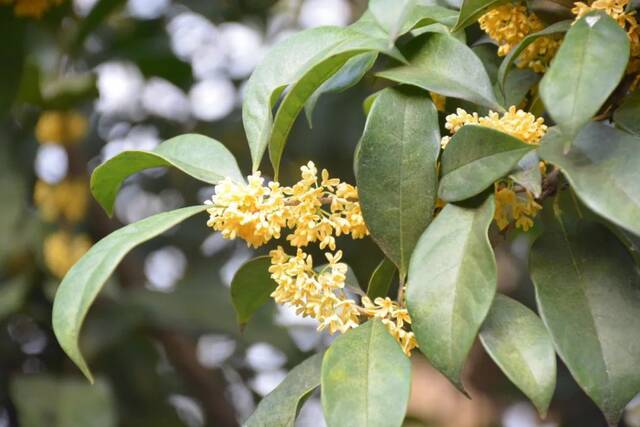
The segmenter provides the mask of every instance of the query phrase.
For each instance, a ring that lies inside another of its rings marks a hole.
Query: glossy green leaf
[[[58,288],[53,306],[52,321],[53,329],[61,347],[91,382],[93,377],[79,348],[79,337],[81,328],[89,309],[107,280],[124,256],[136,246],[161,234],[184,220],[205,210],[206,205],[183,208],[151,216],[140,221],[126,226],[112,233],[98,242],[71,268],[62,281]]]
[[[620,241],[604,225],[580,219],[569,209],[561,205],[554,208],[555,216],[547,211],[544,232],[533,245],[530,257],[530,271],[535,287],[539,312],[551,335],[558,353],[571,372],[576,381],[600,408],[611,425],[616,425],[625,406],[640,391],[640,372],[637,367],[640,356],[640,278],[632,258]]]
[[[67,377],[63,379],[42,375],[15,376],[10,386],[11,399],[16,406],[20,426],[27,427],[40,427],[44,426],[67,427],[89,426],[96,427],[114,427],[118,425],[115,399],[109,385],[103,381],[99,380],[93,386],[81,381]]]
[[[133,174],[149,168],[172,166],[197,179],[211,184],[215,184],[227,177],[240,182],[244,180],[233,155],[218,141],[198,134],[186,134],[166,140],[151,151],[125,151],[110,159],[95,169],[91,178],[91,190],[93,195],[107,213],[111,216],[117,193],[125,179]]]
[[[441,160],[441,179],[438,191],[439,197],[448,202],[467,199],[482,192],[500,178],[506,176],[529,151],[536,149],[534,145],[527,144],[514,137],[490,128],[474,125],[465,125],[455,134],[443,152]]]
[[[450,97],[459,98],[499,111],[503,110],[496,100],[490,80],[480,60],[469,47],[451,35],[436,32],[421,35],[410,42],[403,52],[409,63],[405,65],[400,65],[377,74],[378,76],[401,83],[412,85]]]
[[[555,57],[540,83],[540,95],[549,113],[556,123],[569,135],[573,135],[595,115],[620,81],[625,71],[629,56],[629,42],[627,34],[612,18],[602,12],[591,12],[572,25]]]
[[[357,181],[361,207],[371,235],[389,259],[397,265],[401,275],[405,275],[410,256],[419,236],[431,220],[435,206],[437,181],[436,168],[440,139],[437,112],[428,93],[408,87],[384,89],[377,98],[367,119],[358,154]]]
[[[554,347],[550,337],[540,318],[532,311],[520,303],[506,296],[497,294],[479,333],[480,340],[486,351],[505,374],[535,405],[542,417],[545,417],[555,388],[556,380],[556,357]]]
[[[373,272],[368,283],[367,296],[372,300],[378,297],[386,297],[391,286],[397,270],[393,262],[385,257],[378,265]]]
[[[570,151],[565,155],[563,152],[569,138],[565,136],[556,128],[549,129],[538,150],[540,157],[558,166],[569,181],[578,196],[590,209],[614,223],[640,236],[640,138],[600,123],[591,123],[584,128],[573,141]]]
[[[321,387],[321,396],[325,419],[329,427],[348,425],[354,427],[400,427],[404,419],[410,393],[411,364],[399,345],[380,320],[372,320],[338,337],[326,351],[322,364]]]
[[[389,35],[391,42],[397,38],[401,31],[407,18],[416,4],[416,0],[370,0],[368,6],[369,9],[380,25]]]
[[[556,36],[565,33],[571,26],[572,21],[567,20],[554,23],[538,32],[530,34],[523,38],[503,59],[498,70],[498,84],[500,88],[505,89],[507,85],[507,78],[511,71],[514,63],[522,52],[532,43],[540,37],[547,36]],[[517,105],[515,104],[506,104],[509,105]]]
[[[378,56],[376,52],[369,52],[350,58],[341,69],[328,80],[323,83],[311,96],[307,101],[305,105],[305,114],[310,127],[312,126],[312,115],[318,100],[324,94],[341,92],[357,84],[364,76],[374,64]]]
[[[278,175],[280,162],[289,134],[300,112],[307,101],[317,89],[341,70],[348,60],[360,54],[371,52],[387,52],[391,49],[386,39],[373,38],[368,35],[354,31],[353,29],[337,27],[333,29],[342,39],[333,46],[310,60],[291,84],[278,109],[273,122],[268,140],[269,154],[275,173],[276,180]]]
[[[640,91],[636,90],[626,97],[621,106],[614,111],[613,119],[617,126],[629,132],[640,135]]]
[[[500,5],[501,4],[506,2],[506,0],[464,0],[460,9],[460,13],[457,22],[451,31],[457,31],[463,29],[477,21],[479,17],[486,13],[491,9]]]
[[[422,235],[411,258],[406,296],[408,309],[412,320],[412,327],[421,350],[436,369],[440,371],[459,388],[463,389],[460,376],[469,352],[481,325],[490,309],[496,289],[497,276],[494,255],[487,233],[494,216],[495,204],[492,194],[478,207],[447,204]]]
[[[270,295],[276,289],[276,284],[270,276],[269,269],[271,265],[271,260],[269,256],[261,256],[250,260],[243,264],[235,274],[230,287],[231,297],[237,316],[238,322],[242,325],[246,324],[257,310],[270,300]]]
[[[421,4],[416,4],[409,13],[405,20],[403,29],[401,31],[401,35],[411,30],[423,28],[423,27],[434,24],[440,24],[448,28],[452,27],[456,22],[458,18],[458,12],[448,8],[437,5]]]
[[[305,103],[317,88],[330,78],[352,57],[365,52],[374,51],[387,51],[394,54],[383,31],[379,38],[372,35],[376,27],[371,23],[349,27],[319,27],[304,31],[289,37],[274,47],[253,73],[246,86],[243,104],[243,122],[251,153],[254,171],[258,169],[264,153],[269,145],[273,163],[277,165],[288,134],[295,119]],[[272,115],[272,109],[286,86],[291,86],[281,104],[275,120]]]
[[[291,370],[285,379],[269,394],[263,398],[254,412],[242,426],[246,427],[293,427],[297,413],[301,405],[309,394],[320,385],[321,370],[323,354],[315,354]]]

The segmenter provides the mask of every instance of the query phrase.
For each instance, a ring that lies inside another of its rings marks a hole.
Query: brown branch
[[[224,379],[219,371],[211,371],[203,367],[199,362],[194,343],[185,336],[172,332],[160,330],[156,330],[152,334],[163,346],[170,362],[178,372],[186,381],[202,404],[208,420],[207,425],[213,425],[223,427],[234,427],[238,426],[234,411],[225,398]]]

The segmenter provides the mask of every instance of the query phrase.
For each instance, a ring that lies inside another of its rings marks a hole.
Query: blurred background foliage
[[[244,83],[265,52],[278,41],[301,29],[322,25],[347,25],[363,12],[365,1],[329,0],[73,0],[1,0],[0,9],[0,163],[0,426],[106,426],[236,426],[250,415],[258,401],[283,379],[287,371],[311,353],[323,349],[332,337],[316,332],[314,323],[270,303],[241,331],[230,303],[228,287],[236,269],[255,254],[241,242],[226,241],[206,227],[202,216],[133,251],[124,261],[89,316],[81,344],[100,379],[91,387],[60,350],[50,327],[51,303],[59,280],[91,244],[118,227],[159,212],[205,201],[214,188],[198,184],[178,173],[157,169],[131,177],[117,198],[114,218],[110,220],[89,196],[90,171],[124,149],[151,149],[163,140],[185,132],[202,133],[222,141],[236,156],[247,174],[251,166],[239,112]],[[482,352],[476,351],[468,368],[473,400],[467,400],[416,354],[407,426],[477,427],[599,426],[603,423],[594,405],[581,393],[564,368],[560,370],[558,388],[548,421],[539,421],[534,410]],[[300,165],[310,160],[348,182],[353,182],[352,155],[364,124],[362,101],[383,84],[370,76],[346,93],[322,97],[314,114],[312,130],[302,118],[296,125],[281,169],[282,181],[292,183]],[[532,304],[532,288],[524,269],[530,242],[520,235],[497,249],[501,290]],[[347,261],[363,285],[383,256],[370,241],[343,241]],[[314,395],[302,406],[299,426],[324,426],[319,399]],[[625,418],[628,426],[640,426],[640,402],[632,402]],[[475,51],[495,53],[495,46],[480,43]]]

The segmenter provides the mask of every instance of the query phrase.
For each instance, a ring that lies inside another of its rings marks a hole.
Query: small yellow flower
[[[533,219],[542,208],[535,200],[532,194],[524,189],[522,192],[517,193],[507,185],[503,187],[496,185],[495,197],[496,209],[494,218],[500,230],[505,229],[511,222],[515,221],[515,226],[527,232],[533,225]]]
[[[501,117],[497,112],[490,111],[488,115],[484,117],[479,117],[477,113],[471,114],[460,108],[458,108],[455,114],[447,115],[445,127],[454,135],[463,125],[472,124],[488,127],[516,137],[529,144],[538,144],[547,131],[547,128],[542,117],[537,118],[532,114],[521,110],[517,110],[515,106],[511,106]],[[451,137],[444,137],[441,142],[444,149],[449,142]]]
[[[16,16],[36,18],[40,18],[46,11],[52,7],[63,3],[65,0],[1,0],[0,4],[8,4],[6,5],[14,4],[14,12]]]
[[[505,56],[525,37],[530,34],[542,30],[544,26],[537,16],[524,5],[515,3],[507,3],[492,9],[479,18],[480,28],[499,44],[498,55]],[[560,41],[549,37],[540,37],[524,49],[516,60],[516,65],[520,68],[530,68],[536,72],[545,72],[560,45]]]
[[[85,234],[73,235],[64,231],[58,231],[46,237],[43,247],[43,253],[45,264],[54,276],[61,279],[76,262],[88,251],[92,244],[90,238]]]
[[[71,145],[81,140],[86,134],[88,125],[85,117],[78,113],[65,111],[46,111],[41,114],[36,125],[35,131],[37,140],[42,144],[51,143],[66,145]]]
[[[55,222],[59,220],[65,220],[71,223],[76,223],[81,221],[85,216],[88,206],[88,187],[86,182],[82,179],[69,178],[57,184],[49,184],[43,181],[37,181],[35,185],[34,194],[34,201],[44,219],[50,222]]]

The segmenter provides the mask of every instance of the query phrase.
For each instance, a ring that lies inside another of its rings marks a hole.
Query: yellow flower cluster
[[[520,110],[516,110],[516,106],[511,106],[507,112],[500,117],[499,113],[489,112],[489,116],[481,117],[475,112],[471,114],[460,108],[455,113],[446,117],[445,127],[454,135],[463,125],[472,124],[489,127],[513,136],[529,144],[538,144],[547,131],[543,118],[536,118],[533,114]],[[533,219],[541,208],[530,192],[525,190],[516,193],[513,189],[513,182],[507,179],[506,184],[496,184],[495,194],[496,208],[494,219],[501,230],[505,228],[514,220],[516,227],[528,232],[533,225]],[[444,136],[441,143],[444,149],[451,140],[450,136]]]
[[[64,2],[64,0],[1,0],[0,3],[9,5],[14,4],[14,12],[16,16],[22,16],[26,17],[39,18],[49,9]]]
[[[391,335],[397,339],[406,355],[410,355],[412,350],[418,346],[415,335],[412,331],[408,331],[403,328],[407,324],[411,325],[411,319],[406,308],[401,308],[398,303],[387,297],[383,298],[381,297],[375,298],[373,302],[365,295],[362,300],[366,315],[370,317],[381,319],[382,323],[385,324]]]
[[[58,231],[51,234],[45,239],[43,247],[43,254],[45,263],[53,275],[61,279],[76,262],[88,251],[92,244],[90,239],[86,234],[73,235],[65,231]]]
[[[499,44],[498,55],[505,56],[525,37],[530,34],[541,30],[545,27],[540,20],[534,13],[529,11],[526,6],[521,4],[507,3],[491,10],[479,18],[480,28]],[[560,41],[550,37],[540,37],[524,49],[517,59],[515,64],[520,68],[530,68],[536,72],[545,72],[560,45]]]
[[[511,106],[501,117],[498,113],[491,111],[486,117],[481,117],[475,112],[471,114],[460,108],[457,109],[455,114],[447,115],[445,128],[449,130],[451,134],[455,134],[462,126],[469,124],[475,124],[491,128],[505,133],[520,139],[529,144],[537,144],[547,131],[547,127],[544,123],[544,119],[540,117],[536,118],[533,114],[521,110],[517,110],[515,106]],[[444,149],[451,139],[448,135],[442,138],[441,144]]]
[[[335,236],[348,235],[355,239],[362,238],[369,234],[361,213],[356,187],[334,178],[330,178],[327,171],[323,169],[320,184],[318,181],[317,170],[312,161],[302,168],[301,180],[292,187],[282,187],[278,182],[270,182],[266,187],[259,171],[248,177],[248,184],[233,182],[227,178],[217,185],[208,210],[210,217],[207,225],[218,231],[227,239],[243,238],[250,246],[258,247],[268,242],[273,238],[280,238],[282,228],[290,228],[293,232],[286,237],[292,246],[303,247],[313,242],[319,242],[321,250],[327,247],[335,251]],[[329,211],[323,209],[323,204],[329,204]]]
[[[46,111],[41,114],[36,125],[36,137],[41,144],[52,143],[66,145],[71,145],[81,140],[85,135],[87,131],[87,121],[85,117],[75,112],[69,111]]]
[[[503,231],[511,222],[515,221],[515,226],[527,232],[533,225],[533,219],[542,208],[535,200],[532,194],[526,190],[519,192],[514,191],[510,182],[502,187],[496,185],[495,197],[496,209],[494,219],[499,229]]]
[[[589,4],[581,2],[576,2],[571,12],[576,15],[576,20],[588,13],[594,10],[599,10],[603,11],[613,18],[627,32],[630,42],[631,49],[630,56],[630,61],[627,70],[628,74],[640,73],[640,27],[637,20],[635,10],[627,12],[626,9],[630,0],[595,0]]]
[[[269,271],[277,286],[271,295],[277,303],[292,306],[299,315],[316,319],[319,323],[319,330],[327,329],[332,334],[336,332],[343,333],[358,326],[363,318],[380,318],[408,356],[417,345],[413,333],[404,329],[411,323],[407,311],[396,303],[382,299],[372,302],[364,296],[362,301],[365,307],[358,304],[345,289],[347,265],[341,262],[342,251],[324,253],[329,263],[319,271],[315,270],[312,256],[301,249],[312,243],[317,243],[321,249],[329,248],[332,252],[336,250],[336,236],[347,235],[354,239],[362,238],[369,234],[363,219],[356,187],[329,176],[328,171],[322,170],[320,178],[314,164],[310,162],[301,168],[301,180],[291,187],[285,187],[276,182],[266,184],[258,171],[248,177],[247,183],[236,183],[226,179],[217,185],[208,210],[210,216],[207,225],[222,233],[223,237],[229,239],[242,238],[249,246],[258,247],[282,236],[284,229],[291,231],[286,238],[290,245],[297,248],[295,256],[287,254],[281,246],[270,252],[271,264]]]
[[[298,315],[314,318],[320,322],[319,330],[328,328],[331,335],[337,331],[342,333],[359,325],[359,312],[358,307],[354,300],[349,298],[344,289],[347,269],[346,264],[339,262],[342,256],[342,251],[337,251],[335,255],[329,253],[325,254],[329,264],[319,272],[315,271],[311,255],[307,254],[298,247],[296,256],[288,256],[280,246],[275,250],[270,251],[272,265],[269,269],[271,276],[278,285],[272,296],[277,304],[288,304],[295,308]]]
[[[87,183],[82,179],[78,179],[68,178],[59,183],[52,185],[40,180],[36,182],[34,192],[34,201],[44,219],[49,222],[54,222],[62,220],[72,223],[76,223],[80,221],[84,218],[88,205],[87,194]]]

